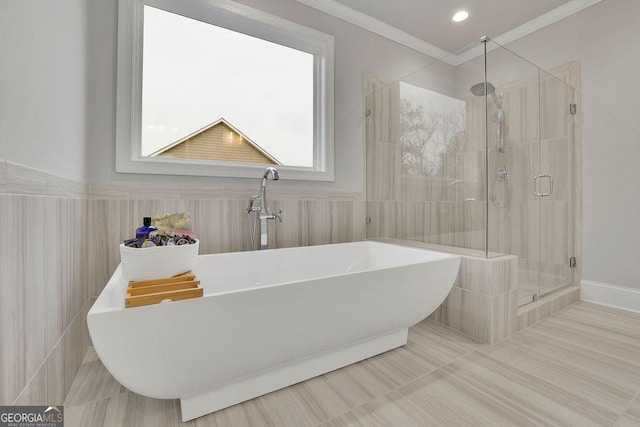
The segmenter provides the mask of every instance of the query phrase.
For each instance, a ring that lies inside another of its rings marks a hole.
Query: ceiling
[[[392,0],[296,0],[305,4],[434,57],[439,58],[453,65],[457,65],[477,56],[480,51],[478,47],[481,36],[488,36],[500,44],[505,44],[560,20],[602,0]],[[469,19],[459,23],[454,23],[451,18],[454,13],[462,9],[469,11]]]

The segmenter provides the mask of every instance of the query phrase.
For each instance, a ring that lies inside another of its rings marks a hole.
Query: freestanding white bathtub
[[[124,309],[124,298],[127,284],[118,268],[88,313],[88,326],[95,350],[110,373],[131,391],[154,398],[180,398],[183,422],[233,405],[406,344],[408,328],[424,319],[440,305],[448,294],[458,273],[460,256],[375,242],[366,241],[352,243],[199,256],[195,272],[205,290],[203,298]]]

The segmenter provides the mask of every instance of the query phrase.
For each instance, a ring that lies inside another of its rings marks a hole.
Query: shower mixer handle
[[[247,211],[248,213],[253,212],[260,212],[261,208],[261,206],[256,206],[256,201],[260,201],[260,196],[256,195],[253,195],[249,200]]]

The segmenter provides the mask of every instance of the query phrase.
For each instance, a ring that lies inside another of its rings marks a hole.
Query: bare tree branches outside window
[[[402,150],[402,165],[403,173],[409,175],[438,176],[454,176],[461,158],[460,154],[463,148],[465,124],[465,102],[460,100],[425,89],[402,83],[401,87],[400,120],[400,139]]]

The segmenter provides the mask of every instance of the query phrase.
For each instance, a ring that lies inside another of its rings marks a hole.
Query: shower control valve
[[[499,170],[496,175],[497,175],[498,178],[504,180],[509,180],[511,177],[511,172],[506,170]]]

